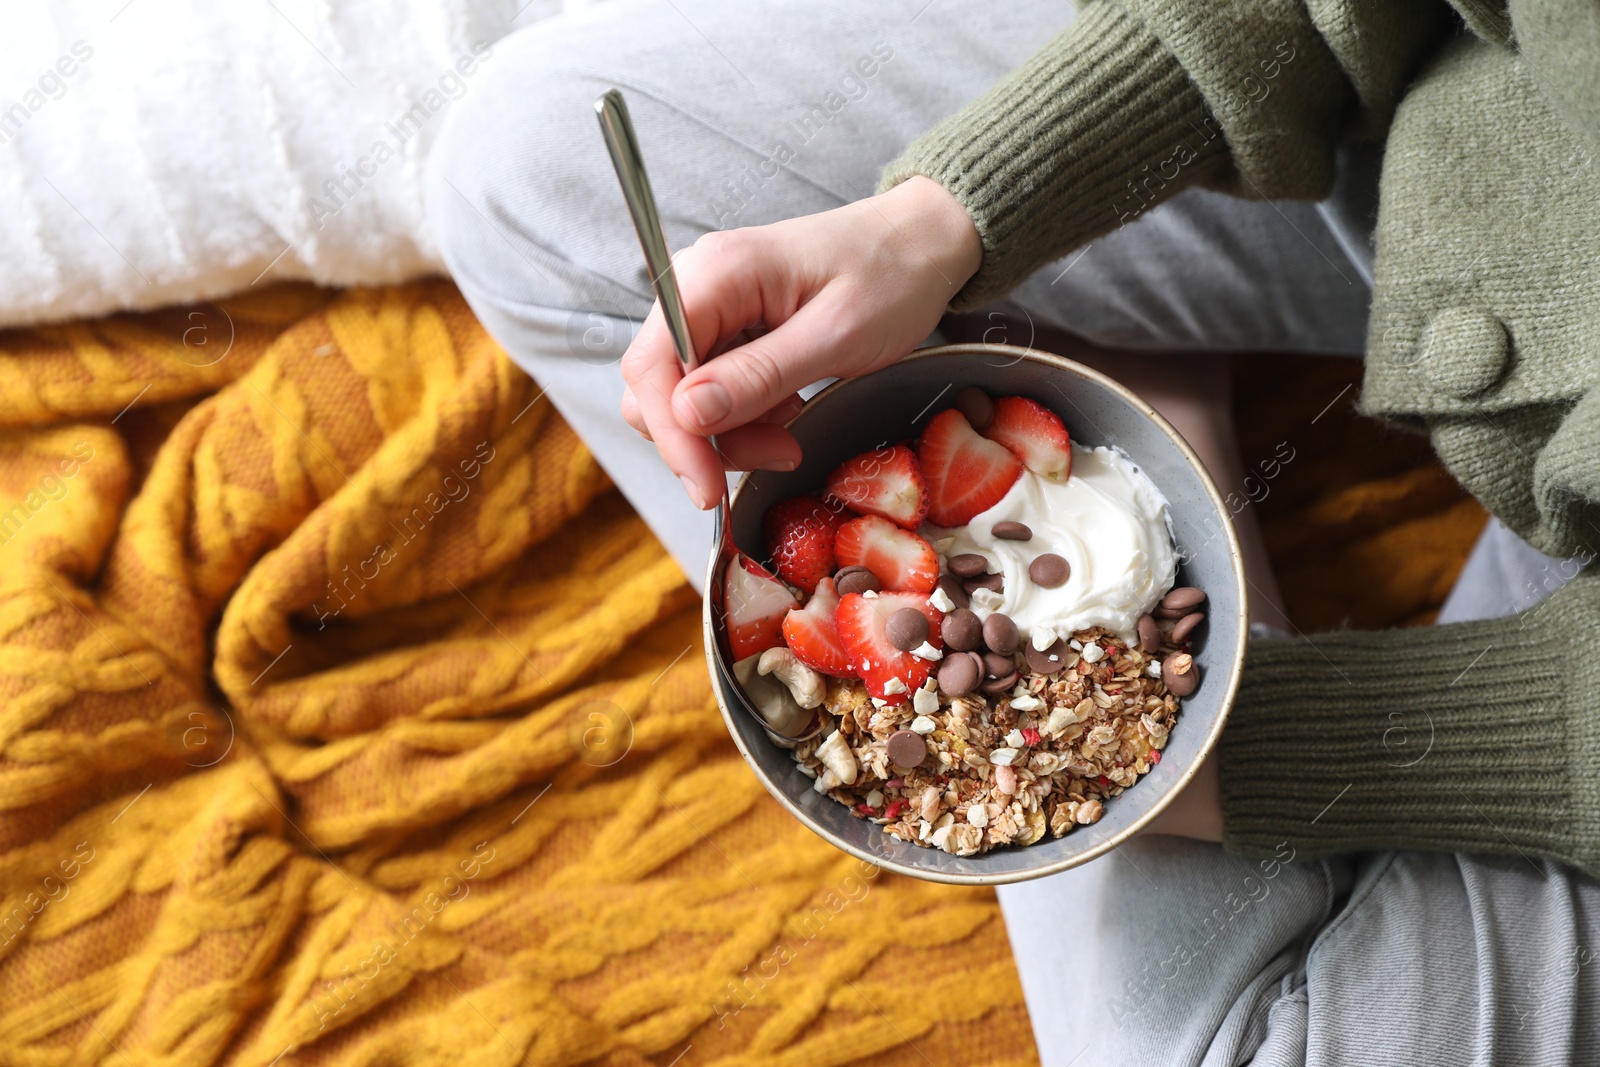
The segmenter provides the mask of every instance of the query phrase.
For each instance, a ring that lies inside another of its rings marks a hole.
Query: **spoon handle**
[[[685,373],[695,369],[699,363],[685,315],[658,209],[626,103],[618,89],[612,88],[597,99],[595,106],[600,125],[650,273],[653,287],[670,330]]]

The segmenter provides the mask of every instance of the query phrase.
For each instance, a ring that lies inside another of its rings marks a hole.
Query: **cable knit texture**
[[[1508,625],[1498,620],[1423,628],[1400,634],[1344,632],[1286,641],[1258,641],[1251,646],[1245,680],[1220,748],[1228,848],[1267,857],[1285,840],[1311,855],[1346,851],[1354,841],[1368,848],[1407,848],[1549,857],[1600,877],[1600,715],[1592,714],[1593,693],[1600,687],[1600,573],[1579,578]]]
[[[195,309],[0,335],[0,748],[0,1059],[7,1063],[541,1065],[670,1063],[759,1064],[890,1062],[1035,1063],[1026,1015],[993,891],[923,884],[861,867],[795,823],[748,772],[715,712],[699,640],[699,604],[676,567],[538,390],[492,343],[447,283],[338,294],[292,287]]]

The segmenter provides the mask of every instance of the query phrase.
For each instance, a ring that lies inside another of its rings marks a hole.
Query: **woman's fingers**
[[[710,361],[684,377],[672,396],[672,408],[682,428],[712,435],[758,419],[806,385],[837,373],[841,365],[871,365],[880,353],[853,349],[862,347],[858,341],[853,347],[840,323],[840,311],[823,292],[769,332]]]
[[[784,425],[798,415],[803,408],[805,403],[797,392],[783,400],[763,415],[758,421],[780,425]]]
[[[630,385],[624,391],[620,404],[620,408],[623,419],[642,436],[649,440],[650,436],[637,400]]]
[[[726,470],[755,471],[789,471],[795,469],[801,458],[801,449],[795,438],[780,425],[764,422],[756,422],[727,431],[716,438],[716,445]]]
[[[681,377],[680,367],[669,332],[657,307],[650,313],[622,360],[621,369],[645,427],[643,432],[653,441],[667,465],[680,477],[691,500],[702,510],[713,506],[724,492],[723,463],[705,437],[683,430],[671,412],[670,393]]]

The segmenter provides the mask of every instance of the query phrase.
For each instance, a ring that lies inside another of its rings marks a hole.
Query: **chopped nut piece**
[[[1020,666],[1016,685],[996,694],[974,692],[946,700],[930,686],[908,692],[911,700],[894,705],[872,700],[860,680],[827,678],[820,713],[835,724],[823,739],[798,743],[793,750],[797,765],[818,791],[883,826],[884,832],[902,841],[963,856],[1060,836],[1104,818],[1104,805],[1158,764],[1181,706],[1164,679],[1149,673],[1162,662],[1100,627],[1090,627],[1071,636],[1078,651],[1066,654],[1080,669],[1045,675]],[[909,730],[925,740],[930,757],[914,768],[894,767],[885,743],[898,730]]]

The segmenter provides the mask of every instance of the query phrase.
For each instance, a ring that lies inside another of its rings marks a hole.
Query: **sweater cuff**
[[[1545,603],[1506,619],[1385,632],[1349,632],[1251,643],[1235,706],[1219,745],[1226,847],[1241,854],[1271,856],[1284,842],[1306,857],[1379,848],[1502,854],[1514,861],[1544,856],[1600,874],[1600,790],[1595,787],[1600,734],[1588,704],[1594,683],[1595,579],[1579,579]]]
[[[1132,220],[1185,187],[1228,170],[1227,146],[1200,93],[1169,50],[1139,20],[1106,3],[1085,5],[1071,26],[1011,75],[908,147],[882,174],[880,192],[916,175],[928,176],[952,192],[967,208],[983,241],[984,263],[951,304],[955,310],[970,309],[1003,295],[1036,269],[1090,239]]]

